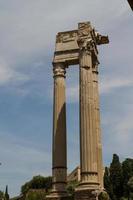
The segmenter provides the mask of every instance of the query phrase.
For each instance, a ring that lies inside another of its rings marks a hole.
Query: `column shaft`
[[[95,131],[97,136],[97,156],[98,162],[97,160],[98,166],[98,181],[100,185],[100,188],[103,188],[103,172],[102,151],[101,136],[100,119],[100,109],[99,98],[98,81],[98,63],[96,64],[94,64],[93,69],[93,92],[94,96],[95,112],[96,127]]]
[[[92,64],[92,59],[91,52],[87,52],[86,50],[82,50],[80,53],[80,144],[81,164],[81,184],[85,184],[90,185],[87,187],[93,188],[97,188],[98,186],[98,176],[97,155],[97,139],[95,129],[96,124],[95,119],[95,115],[94,113],[95,109],[93,97],[93,85]]]
[[[65,66],[61,63],[57,63],[59,64],[54,65],[54,103],[53,110],[54,108],[53,119],[53,192],[60,194],[61,193],[62,194],[67,191],[66,190],[67,172],[67,161],[66,142],[66,114],[65,85],[65,75],[66,71],[65,70]]]

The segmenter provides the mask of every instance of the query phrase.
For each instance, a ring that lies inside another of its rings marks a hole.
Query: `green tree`
[[[31,187],[30,182],[31,181],[25,183],[25,184],[21,186],[21,192],[22,194],[26,194]]]
[[[50,188],[51,190],[52,184],[52,177],[45,177],[38,175],[40,176],[35,176],[32,178],[33,179],[23,185],[21,188],[22,195],[23,194],[24,194],[28,192],[30,188],[31,189],[45,189],[45,190],[47,193]]]
[[[129,183],[127,183],[130,191],[133,192],[133,177],[131,177],[128,182]]]
[[[129,197],[129,188],[128,183],[129,179],[133,176],[133,159],[128,158],[124,161],[123,161],[122,165],[123,175],[123,193],[125,197]]]
[[[25,197],[25,200],[44,200],[45,198],[46,193],[45,192],[44,190],[40,190],[40,189],[35,190],[33,189],[32,191],[32,189],[28,191]]]
[[[108,196],[107,192],[103,191],[98,195],[98,200],[110,200],[109,195]]]
[[[5,200],[9,200],[8,187],[9,186],[6,186],[5,195],[4,194]]]
[[[105,167],[104,180],[104,187],[106,190],[106,191],[112,200],[113,199],[114,199],[113,189],[110,179],[110,175],[109,168],[107,167]]]
[[[129,188],[129,196],[130,198],[129,199],[133,200],[133,177],[131,177],[128,182],[127,184]]]
[[[119,156],[117,154],[113,154],[112,164],[111,162],[110,167],[110,180],[111,182],[114,195],[112,200],[119,199],[123,196],[123,177],[122,168],[121,164],[119,160]]]
[[[71,181],[69,182],[68,182],[67,186],[67,190],[68,194],[72,196],[73,198],[74,196],[74,192],[76,187],[78,186],[79,182],[77,181]]]
[[[0,191],[0,200],[4,199],[4,192]]]

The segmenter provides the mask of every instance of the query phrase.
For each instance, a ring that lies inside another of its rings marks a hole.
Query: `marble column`
[[[95,131],[96,125],[95,116],[94,111],[95,113],[95,107],[93,97],[93,82],[92,61],[92,56],[91,51],[88,50],[84,48],[80,51],[79,59],[80,67],[80,143],[81,173],[81,186],[87,189],[98,189],[99,184],[98,181],[98,175],[97,154],[97,136]]]
[[[53,65],[54,79],[54,96],[53,115],[53,164],[53,188],[52,193],[56,196],[64,196],[66,195],[66,191],[67,171],[67,154],[66,135],[66,106],[65,87],[65,76],[66,72],[64,63],[57,63]]]
[[[98,64],[99,64],[97,60],[94,60],[92,69],[93,75],[93,94],[95,109],[95,121],[96,123],[95,130],[97,137],[97,155],[98,171],[98,181],[100,185],[100,189],[103,189],[103,172],[102,151],[101,136],[100,119],[100,109],[99,96],[98,79]]]

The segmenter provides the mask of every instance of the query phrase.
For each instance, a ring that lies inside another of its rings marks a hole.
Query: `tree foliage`
[[[67,186],[67,190],[68,194],[71,194],[69,195],[74,196],[74,192],[76,187],[78,186],[79,182],[77,181],[71,181],[69,182],[68,182]]]
[[[120,164],[119,157],[117,154],[114,154],[113,157],[110,167],[105,167],[104,180],[104,187],[109,195],[111,200],[133,200],[133,159],[128,158]],[[24,184],[21,188],[21,192],[26,196],[26,200],[37,200],[35,199],[41,200],[43,196],[45,195],[32,190],[36,189],[45,189],[46,193],[51,189],[52,185],[52,177],[35,176],[30,181]],[[77,188],[78,182],[73,181],[68,183],[67,188],[68,194],[70,194],[72,198],[74,195],[74,190],[76,186]],[[101,198],[103,199],[103,194],[101,194]]]
[[[129,198],[127,199],[133,200],[133,175],[129,180],[127,184],[129,189]]]
[[[112,164],[111,162],[110,167],[110,179],[112,186],[114,195],[113,198],[114,200],[116,199],[120,199],[123,195],[123,179],[122,166],[119,160],[119,156],[117,154],[113,154]]]
[[[111,199],[114,199],[114,196],[112,184],[110,179],[110,175],[109,168],[107,167],[105,167],[104,180],[104,188],[106,188],[106,190],[109,195]]]
[[[8,187],[7,185],[6,188],[4,198],[5,200],[9,200]]]
[[[26,195],[25,200],[44,200],[45,198],[46,193],[44,192],[46,191],[38,189],[36,190],[29,190],[27,194]]]
[[[4,192],[0,191],[0,200],[4,199]]]
[[[133,177],[131,177],[128,182],[127,184],[129,188],[130,192],[133,192]]]
[[[123,187],[124,195],[125,197],[129,197],[129,191],[130,193],[129,189],[128,184],[129,179],[133,176],[133,159],[128,158],[122,163],[123,177]]]
[[[50,177],[45,177],[38,175],[40,176],[35,176],[32,178],[33,179],[23,185],[21,188],[21,192],[24,194],[28,192],[30,188],[31,189],[45,189],[47,193],[47,191],[52,187],[52,178]]]
[[[112,161],[110,165],[110,168],[105,167],[104,180],[104,186],[106,190],[109,195],[111,200],[115,200],[119,199],[124,200],[133,200],[133,189],[132,191],[133,185],[133,159],[128,158],[126,159],[121,163],[120,163],[118,155],[114,154],[113,157]]]
[[[104,191],[102,192],[98,195],[98,200],[109,200],[109,195],[105,192]]]

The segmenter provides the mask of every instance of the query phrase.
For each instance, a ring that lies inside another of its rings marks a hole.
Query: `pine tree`
[[[122,163],[123,177],[123,192],[124,196],[129,198],[129,190],[128,183],[129,179],[133,176],[133,159],[128,158]]]
[[[5,195],[5,200],[9,200],[8,187],[9,186],[6,186]]]
[[[110,166],[110,180],[112,185],[114,196],[113,200],[114,199],[115,200],[116,199],[120,199],[123,195],[123,179],[122,168],[121,164],[119,160],[119,158],[117,154],[113,154],[113,158],[112,162]]]
[[[112,200],[113,198],[114,200],[114,197],[112,185],[110,180],[110,176],[109,169],[108,167],[105,167],[104,180],[104,187],[106,191]]]
[[[3,200],[4,198],[4,191],[3,193],[0,189],[0,200]]]
[[[129,195],[128,199],[132,200],[133,198],[133,177],[131,177],[128,182],[127,184],[129,188]]]

